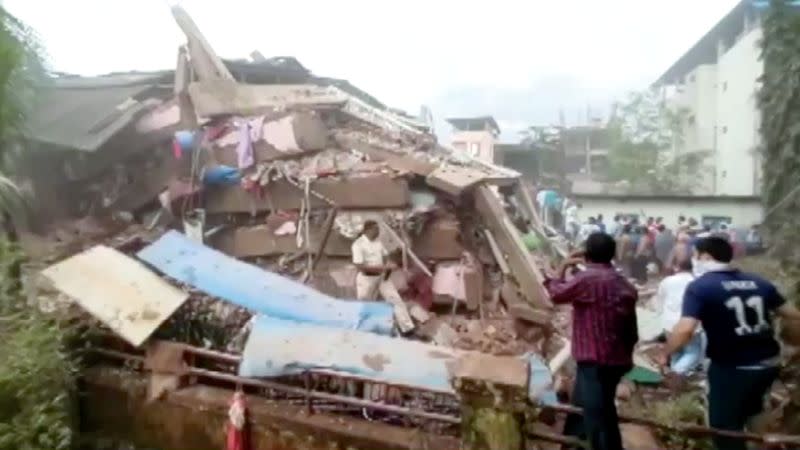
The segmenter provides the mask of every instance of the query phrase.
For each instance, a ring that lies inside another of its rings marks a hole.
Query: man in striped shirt
[[[612,237],[604,233],[593,233],[586,239],[585,252],[564,262],[556,279],[549,280],[547,286],[554,303],[561,304],[572,303],[573,309],[572,354],[578,366],[572,400],[575,405],[583,408],[584,416],[570,415],[565,424],[565,434],[587,439],[594,450],[622,450],[622,446],[615,401],[616,388],[621,379],[632,367],[632,350],[638,340],[636,315],[637,289],[610,264],[616,253],[616,243]],[[578,264],[585,264],[587,268],[567,279],[567,273]]]

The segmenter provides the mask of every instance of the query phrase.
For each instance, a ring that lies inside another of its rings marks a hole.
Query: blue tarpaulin
[[[336,329],[307,324],[299,324],[260,315],[255,321],[243,353],[238,375],[249,377],[273,377],[297,374],[310,370],[325,370],[391,384],[422,388],[433,391],[453,393],[447,365],[466,352],[400,338],[395,338],[351,330]],[[552,378],[545,364],[536,355],[525,355],[530,369],[529,394],[541,402],[550,402],[556,400],[552,388]]]
[[[204,184],[208,186],[213,185],[235,185],[240,183],[241,179],[241,174],[238,168],[222,165],[207,167],[203,172],[202,178]]]
[[[393,326],[393,310],[390,304],[378,302],[347,301],[333,298],[305,285],[238,260],[189,239],[181,233],[170,231],[138,253],[138,258],[170,277],[204,292],[255,312],[290,321],[313,324],[342,329],[349,329],[381,334],[391,334]]]

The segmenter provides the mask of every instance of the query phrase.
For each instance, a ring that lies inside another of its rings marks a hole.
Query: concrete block
[[[401,178],[393,178],[383,175],[340,179],[329,178],[317,180],[311,184],[311,189],[331,200],[341,209],[402,208],[409,204],[410,194],[407,181]],[[209,214],[293,210],[299,209],[304,194],[296,187],[286,181],[280,180],[269,184],[261,195],[250,194],[238,186],[221,186],[210,189],[205,196],[205,208]],[[311,196],[312,207],[327,206],[321,199]]]
[[[451,379],[465,379],[489,383],[506,387],[527,389],[529,373],[528,363],[520,358],[512,357],[496,356],[474,352],[470,352],[456,359],[448,368]]]
[[[274,234],[275,228],[268,225],[259,225],[261,226],[232,228],[221,231],[211,242],[214,247],[227,254],[238,258],[260,256],[273,256],[294,253],[304,248],[298,248],[295,234],[280,236]],[[329,236],[324,253],[329,256],[350,257],[351,241],[338,234],[334,233]],[[322,227],[312,225],[310,234],[312,250],[317,248],[323,234]]]
[[[278,108],[288,108],[304,106],[325,107],[338,107],[345,103],[347,97],[340,93],[331,92],[328,88],[312,85],[255,85],[239,84],[232,80],[211,80],[191,83],[188,88],[191,99],[199,117],[210,117],[222,115],[256,115],[274,111]]]
[[[502,253],[506,255],[509,268],[526,300],[530,303],[541,308],[552,308],[549,295],[544,287],[544,278],[521,240],[520,234],[503,207],[500,200],[488,186],[483,185],[475,188],[475,205],[485,224],[493,234]]]
[[[413,250],[421,260],[435,259],[436,260],[456,260],[460,259],[464,249],[458,239],[460,228],[459,222],[455,219],[437,218],[425,225],[421,233],[413,238]]]

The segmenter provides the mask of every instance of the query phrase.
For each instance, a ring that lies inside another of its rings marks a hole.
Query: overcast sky
[[[330,0],[183,0],[183,4],[221,57],[244,57],[257,48],[266,56],[294,56],[317,75],[345,78],[390,105],[417,113],[421,104],[429,105],[437,117],[493,114],[505,130],[504,138],[514,137],[511,132],[528,124],[555,123],[562,108],[569,124],[585,120],[587,109],[604,112],[612,100],[628,90],[644,88],[661,74],[736,4],[738,0],[406,0],[402,1]],[[5,7],[36,30],[45,44],[52,69],[81,74],[97,74],[115,71],[162,69],[174,67],[177,48],[184,40],[170,13],[166,0],[4,0]]]

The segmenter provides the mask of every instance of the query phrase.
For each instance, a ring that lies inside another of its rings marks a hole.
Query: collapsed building
[[[251,62],[220,60],[183,9],[172,9],[189,42],[179,52],[176,70],[149,74],[120,74],[92,79],[59,77],[53,95],[64,99],[32,127],[30,139],[40,144],[24,161],[23,188],[37,199],[38,227],[22,239],[27,244],[44,241],[51,257],[31,296],[50,308],[81,307],[78,315],[100,326],[91,343],[95,359],[148,372],[143,395],[151,402],[166,398],[188,403],[208,401],[212,388],[227,387],[213,398],[225,409],[231,388],[280,403],[276,411],[263,414],[273,421],[302,422],[311,435],[327,427],[282,411],[324,412],[354,418],[364,414],[367,424],[349,422],[345,435],[367,425],[368,448],[408,448],[409,428],[424,429],[431,448],[458,448],[458,438],[488,441],[492,432],[467,432],[484,408],[521,425],[521,404],[556,403],[553,375],[568,363],[567,314],[554,309],[544,288],[546,267],[566,254],[565,245],[537,216],[530,186],[513,170],[473,159],[438,143],[425,122],[393,110],[343,80],[315,76],[293,58],[256,58]],[[354,301],[356,284],[351,245],[368,219],[380,224],[380,239],[403,269],[392,276],[415,329],[397,337],[397,305]],[[511,431],[531,439],[565,442],[543,420],[533,429]],[[118,375],[93,372],[96,384],[108,387]],[[186,440],[168,448],[206,448]],[[521,441],[513,441],[498,448],[521,448]],[[69,220],[87,215],[106,218]]]
[[[174,71],[120,74],[89,78],[58,75],[41,100],[28,133],[30,148],[20,156],[18,178],[25,193],[33,199],[33,227],[21,237],[31,255],[42,253],[48,266],[31,284],[32,296],[44,309],[71,310],[101,331],[92,342],[95,357],[139,361],[152,372],[147,393],[152,402],[186,384],[185,375],[248,386],[292,375],[298,366],[340,387],[357,381],[365,386],[333,399],[379,411],[436,419],[445,427],[458,423],[458,404],[451,377],[495,383],[534,398],[551,389],[547,360],[568,348],[564,339],[553,335],[553,310],[543,286],[545,260],[536,258],[522,236],[534,236],[542,251],[558,252],[540,227],[529,187],[514,170],[479,161],[441,145],[425,122],[392,109],[343,80],[315,76],[292,57],[266,59],[255,53],[253,61],[222,61],[185,12],[178,6],[172,10],[187,38]],[[403,297],[401,305],[355,302],[355,293],[351,245],[368,219],[380,224],[382,242],[403,269],[391,277]],[[403,338],[395,337],[397,308],[407,308],[415,328]],[[408,389],[430,399],[409,410]],[[282,355],[262,353],[268,342],[284,342]],[[404,389],[401,397],[384,390],[376,396],[375,383]],[[203,366],[191,362],[201,355],[217,361]],[[300,335],[316,336],[323,344],[316,347]],[[331,386],[315,394],[331,399]],[[291,380],[275,389],[295,389]]]

